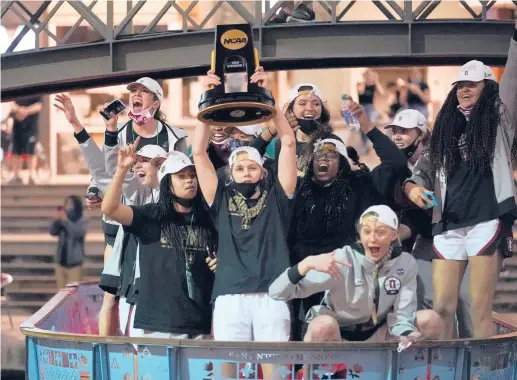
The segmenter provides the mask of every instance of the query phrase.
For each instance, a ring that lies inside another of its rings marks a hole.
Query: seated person
[[[309,256],[296,265],[288,269],[271,284],[268,294],[274,299],[286,301],[295,298],[304,298],[322,291],[326,292],[322,305],[312,307],[307,314],[306,321],[310,324],[303,340],[307,342],[338,341],[342,339],[349,341],[383,341],[388,337],[406,337],[402,341],[414,340],[424,338],[437,338],[443,325],[439,316],[432,310],[417,311],[416,281],[417,265],[414,258],[399,247],[397,230],[399,226],[397,215],[388,207],[383,205],[369,207],[359,218],[360,243],[345,246],[331,253]]]

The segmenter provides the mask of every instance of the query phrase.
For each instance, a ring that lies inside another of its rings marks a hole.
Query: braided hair
[[[205,208],[201,193],[199,189],[193,201],[192,206],[192,217],[195,225],[185,220],[183,215],[177,211],[174,206],[175,196],[172,190],[172,184],[171,175],[169,174],[164,177],[160,183],[160,195],[158,201],[158,218],[161,222],[162,234],[166,239],[168,245],[176,248],[185,247],[185,243],[187,236],[187,226],[191,224],[197,240],[211,245],[211,242],[215,241],[214,236],[214,228],[209,215]],[[213,250],[213,246],[209,247]]]
[[[462,133],[465,133],[466,148],[469,156],[465,163],[469,170],[481,173],[490,168],[494,158],[497,129],[501,119],[500,107],[502,103],[499,94],[499,84],[493,81],[485,81],[485,86],[477,102],[474,106],[468,121],[458,109],[457,84],[453,86],[437,117],[430,139],[423,152],[428,158],[434,170],[443,170],[447,178],[462,160],[458,143]]]
[[[324,217],[325,222],[323,228],[327,232],[333,232],[338,233],[342,232],[346,224],[345,220],[346,214],[347,204],[344,200],[352,190],[350,179],[351,168],[346,158],[340,155],[340,169],[333,182],[329,187],[325,199]],[[299,192],[295,199],[294,214],[294,218],[289,235],[290,242],[301,240],[306,235],[306,231],[312,229],[311,225],[307,222],[311,219],[312,212],[315,207],[315,197],[314,190],[321,186],[314,182],[314,171],[312,160],[300,185]]]

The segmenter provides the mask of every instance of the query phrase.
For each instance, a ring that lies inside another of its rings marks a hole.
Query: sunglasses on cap
[[[311,86],[301,86],[298,90],[298,94],[301,95],[309,95],[314,92],[314,88]]]

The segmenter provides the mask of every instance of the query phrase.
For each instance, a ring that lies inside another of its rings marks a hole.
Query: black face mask
[[[300,130],[304,133],[308,135],[317,130],[318,126],[318,122],[316,120],[310,119],[303,119],[297,118],[297,121],[300,127]]]
[[[401,150],[404,155],[408,158],[409,158],[414,154],[420,143],[421,142],[416,140],[418,140],[418,137],[415,141],[406,147],[402,149]]]
[[[188,208],[192,207],[193,203],[193,199],[189,199],[177,197],[176,195],[173,195],[173,200],[180,205],[184,207]]]
[[[232,188],[248,199],[249,198],[256,192],[258,183],[239,183],[233,182],[232,184]]]

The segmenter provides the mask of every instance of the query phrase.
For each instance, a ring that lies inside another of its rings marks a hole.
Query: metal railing
[[[124,38],[131,26],[135,18],[148,1],[142,0],[134,2],[127,1],[127,14],[117,26],[114,22],[114,1],[94,1],[87,5],[81,1],[58,1],[52,5],[52,1],[43,1],[35,11],[30,11],[26,1],[3,1],[1,5],[1,16],[3,20],[10,11],[18,18],[23,28],[6,50],[3,56],[12,54],[29,31],[34,32],[34,50],[42,49],[40,36],[43,34],[54,42],[57,47],[66,45],[76,30],[86,21],[93,30],[97,32],[100,39],[107,42]],[[232,15],[232,19],[260,28],[268,26],[271,18],[282,6],[282,1],[272,3],[268,0],[262,0],[249,3],[236,1],[213,1],[206,17],[196,17],[192,13],[200,1],[191,1],[185,9],[175,1],[164,1],[162,6],[143,30],[130,34],[141,36],[171,32],[169,31],[155,31],[156,27],[172,9],[181,20],[182,28],[174,33],[186,33],[210,29],[219,9],[227,4],[226,8]],[[409,23],[429,21],[431,15],[443,0],[423,1],[414,9],[411,1],[404,1],[402,6],[396,1],[385,1],[369,0],[383,15],[385,21]],[[344,20],[351,10],[364,5],[365,1],[350,0],[352,1],[314,1],[328,16],[325,24],[350,23],[367,20]],[[64,3],[68,3],[79,17],[75,23],[61,39],[55,35],[48,27]],[[487,17],[488,12],[498,3],[503,1],[479,1],[482,11],[477,11],[465,1],[461,0],[458,4],[468,13],[470,21],[491,22]],[[96,11],[107,15],[105,22],[97,15]],[[517,8],[517,0],[512,2]]]
[[[38,312],[20,326],[27,342],[27,375],[29,379],[97,379],[144,379],[199,380],[220,379],[221,363],[235,362],[236,374],[234,379],[260,379],[261,364],[274,364],[279,379],[299,379],[301,365],[306,367],[311,379],[367,379],[413,380],[417,378],[438,380],[491,379],[514,380],[517,375],[517,327],[505,322],[501,316],[496,316],[495,321],[498,335],[489,339],[482,339],[421,342],[398,354],[396,342],[376,343],[341,343],[313,344],[296,342],[286,343],[225,342],[116,337],[101,337],[84,333],[96,329],[98,314],[102,301],[102,292],[95,283],[73,285],[62,290]]]

